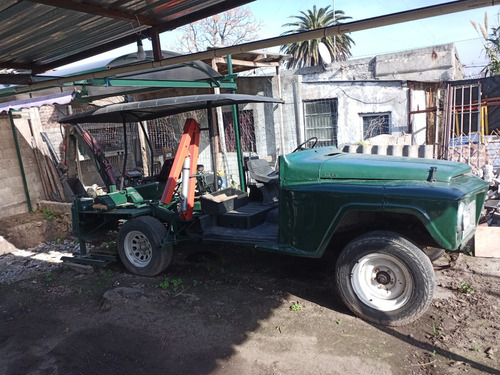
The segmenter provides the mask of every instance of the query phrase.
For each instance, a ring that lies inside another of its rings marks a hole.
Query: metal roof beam
[[[32,75],[30,74],[0,74],[0,84],[11,85],[28,85],[32,83],[33,83]]]
[[[127,21],[141,23],[139,24],[154,26],[159,24],[158,20],[150,18],[137,14],[131,14],[111,9],[69,0],[27,0],[31,2],[55,7],[99,16]]]
[[[256,0],[231,0],[233,1],[221,2],[212,6],[211,7],[188,13],[187,14],[169,21],[160,25],[159,26],[159,33],[172,30],[185,25],[226,11],[246,4]]]
[[[162,59],[162,55],[161,46],[158,28],[156,27],[152,27],[152,28],[148,30],[150,36],[153,49],[153,55],[154,61],[159,61]]]
[[[236,59],[233,58],[232,61],[233,66],[237,66],[256,67],[254,68],[263,67],[273,67],[278,66],[281,64],[278,62],[272,62],[258,61],[252,60],[252,61]],[[227,59],[224,57],[218,57],[214,59],[217,64],[227,64]]]

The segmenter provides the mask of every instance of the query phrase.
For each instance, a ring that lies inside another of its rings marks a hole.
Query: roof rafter
[[[137,22],[144,25],[154,26],[159,24],[160,21],[137,14],[131,14],[107,8],[69,0],[28,0],[28,1],[41,4],[74,11],[117,19],[127,21]]]

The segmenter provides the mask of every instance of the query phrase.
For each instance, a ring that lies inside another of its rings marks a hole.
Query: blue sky
[[[500,6],[491,6],[473,10],[435,17],[389,26],[357,32],[350,34],[356,43],[352,50],[353,58],[359,58],[452,42],[456,44],[457,50],[462,63],[468,67],[467,72],[476,73],[479,69],[474,67],[483,66],[486,61],[481,39],[470,23],[471,19],[477,22],[484,23],[484,16],[487,11],[490,28],[499,25]],[[281,26],[294,20],[290,16],[297,15],[302,11],[306,11],[314,6],[320,7],[333,6],[333,0],[257,0],[249,4],[255,18],[262,20],[264,26],[259,34],[259,39],[271,38],[279,35],[287,29]],[[354,21],[412,9],[424,7],[452,1],[408,0],[335,0],[335,9],[342,10]],[[174,44],[179,37],[179,33],[173,31],[161,34],[161,44],[163,49],[167,49]],[[131,45],[92,58],[93,61],[112,56],[119,56],[136,50],[136,45]],[[150,44],[145,40],[144,45],[145,49],[151,49]],[[272,52],[278,52],[276,47]]]
[[[455,42],[461,62],[469,67],[484,65],[485,57],[481,39],[470,23],[470,19],[484,24],[484,14],[488,12],[488,19],[490,28],[499,24],[499,18],[500,6],[491,6],[473,10],[430,18],[379,28],[356,32],[351,34],[356,44],[352,49],[353,58],[358,58],[440,44]],[[265,27],[261,33],[261,38],[267,38],[281,34],[286,28],[280,27],[285,23],[294,21],[289,16],[298,14],[302,11],[306,11],[315,5],[319,8],[328,6],[333,7],[333,0],[291,0],[281,1],[257,0],[249,5],[256,18],[263,20]],[[353,21],[449,2],[449,1],[410,0],[335,0],[335,9],[344,11],[346,15],[351,17]]]

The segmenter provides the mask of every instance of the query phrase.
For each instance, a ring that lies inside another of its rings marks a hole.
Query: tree
[[[488,23],[487,12],[485,15],[484,26],[479,23],[479,28],[476,24],[472,19],[471,22],[475,30],[482,35],[484,39],[483,43],[485,50],[487,56],[489,61],[488,65],[484,67],[482,71],[484,72],[486,76],[496,76],[500,75],[500,26],[491,28],[492,33],[488,35],[487,31],[488,27]]]
[[[318,47],[321,41],[325,45],[333,61],[341,61],[345,60],[352,55],[350,51],[351,45],[355,43],[351,37],[345,34],[341,34],[333,37],[329,36],[318,39],[314,39],[301,42],[296,42],[281,46],[280,51],[292,55],[292,57],[287,63],[287,69],[298,67],[309,66],[313,66],[321,64],[321,58],[319,54]],[[343,23],[342,21],[353,18],[344,15],[344,12],[340,10],[335,10],[335,19],[333,19],[333,11],[329,11],[329,6],[318,10],[314,5],[312,11],[302,12],[300,16],[292,16],[289,18],[296,18],[297,22],[288,23],[281,26],[284,27],[295,27],[283,33],[282,35],[287,35],[331,26]]]
[[[197,52],[204,51],[209,47],[220,45],[228,46],[252,41],[256,39],[262,26],[262,22],[254,17],[249,7],[238,7],[202,20],[186,25],[180,28],[182,34],[178,41],[178,45],[174,49],[180,52]]]

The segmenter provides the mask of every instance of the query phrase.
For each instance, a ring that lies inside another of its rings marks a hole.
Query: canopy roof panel
[[[236,104],[257,103],[283,103],[282,100],[269,97],[237,94],[207,94],[203,95],[195,95],[164,98],[137,102],[114,104],[94,110],[88,111],[63,118],[58,122],[63,123],[116,123],[144,121],[190,111],[217,107]]]

